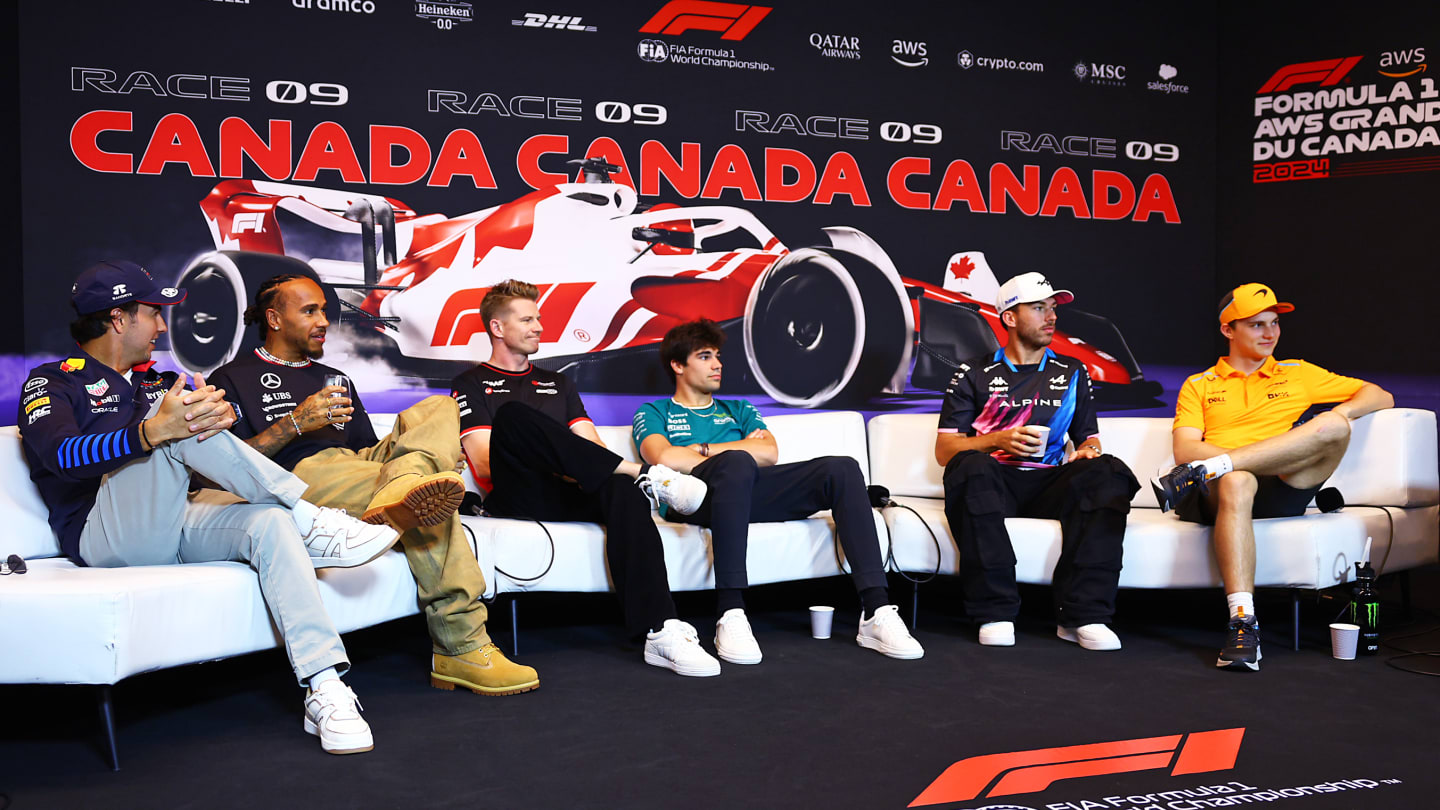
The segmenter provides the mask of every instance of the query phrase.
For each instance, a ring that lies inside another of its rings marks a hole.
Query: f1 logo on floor
[[[1171,768],[1171,776],[1233,769],[1245,728],[1233,728],[1103,743],[1087,744],[972,757],[957,762],[950,766],[908,806],[916,807],[1000,796],[1039,792],[1061,780],[1092,776]]]

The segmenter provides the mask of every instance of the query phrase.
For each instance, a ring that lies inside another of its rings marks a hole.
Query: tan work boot
[[[494,643],[487,643],[478,649],[459,656],[432,654],[431,686],[452,692],[458,685],[477,694],[494,696],[516,694],[536,689],[540,683],[535,668],[516,664],[508,660]]]
[[[388,523],[402,533],[420,526],[434,526],[443,522],[456,512],[464,498],[464,479],[454,471],[429,475],[415,473],[399,476],[377,491],[363,515],[362,520],[367,523],[376,524]]]

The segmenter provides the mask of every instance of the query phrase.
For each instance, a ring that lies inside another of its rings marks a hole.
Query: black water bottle
[[[1360,630],[1357,653],[1363,655],[1374,655],[1378,653],[1379,645],[1379,602],[1374,587],[1375,574],[1373,568],[1366,562],[1356,562],[1356,578],[1350,610],[1351,623],[1358,625]]]

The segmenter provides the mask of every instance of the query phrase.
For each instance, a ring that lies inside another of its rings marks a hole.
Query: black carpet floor
[[[492,699],[429,688],[423,625],[417,617],[348,635],[354,670],[350,677],[377,737],[375,751],[357,756],[327,756],[301,728],[301,698],[278,651],[140,676],[115,686],[122,771],[110,772],[101,747],[93,688],[0,686],[0,808],[371,808],[906,808],[952,764],[969,757],[1244,728],[1233,768],[1172,776],[1173,758],[1119,760],[1114,752],[1051,752],[1050,760],[1090,760],[1096,773],[1119,770],[1128,762],[1147,770],[1063,778],[1077,769],[1028,771],[1041,789],[1001,796],[994,779],[937,807],[1084,810],[1272,805],[1295,808],[1440,808],[1440,679],[1399,671],[1394,663],[1440,671],[1435,656],[1389,660],[1400,648],[1440,650],[1440,569],[1413,572],[1416,613],[1408,623],[1399,614],[1397,584],[1385,583],[1388,646],[1380,656],[1342,663],[1329,657],[1326,625],[1343,606],[1343,594],[1306,597],[1301,651],[1289,649],[1289,596],[1262,592],[1264,668],[1248,675],[1217,671],[1212,663],[1223,632],[1224,604],[1218,592],[1122,592],[1117,627],[1126,645],[1121,652],[1093,653],[1055,639],[1045,588],[1027,588],[1016,648],[981,648],[960,615],[954,580],[923,586],[918,637],[928,652],[920,661],[894,661],[856,647],[854,594],[843,579],[757,588],[750,597],[751,617],[766,657],[759,667],[726,665],[720,678],[686,679],[642,663],[640,645],[626,643],[609,596],[534,595],[520,601],[521,661],[539,668],[543,686],[530,694]],[[838,605],[834,639],[811,640],[805,607],[815,602]],[[709,645],[712,597],[684,594],[679,605]],[[498,641],[509,648],[508,613],[502,606],[491,618]],[[896,580],[895,594],[908,614],[908,585]],[[1156,744],[1173,752],[1177,739]]]

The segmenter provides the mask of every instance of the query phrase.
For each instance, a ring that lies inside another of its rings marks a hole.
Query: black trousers
[[[841,544],[852,571],[852,578],[857,590],[887,586],[877,533],[863,477],[857,461],[847,456],[829,456],[796,463],[760,467],[749,453],[735,449],[721,453],[696,466],[691,473],[705,481],[709,488],[701,508],[689,517],[670,511],[669,519],[710,527],[712,535],[716,588],[740,589],[748,586],[746,563],[749,524],[800,519],[825,509],[831,509]]]
[[[1009,516],[1060,520],[1063,547],[1052,578],[1055,613],[1059,624],[1068,627],[1112,621],[1123,551],[1122,544],[1131,499],[1140,486],[1126,464],[1108,454],[1047,469],[1023,469],[999,463],[992,456],[974,450],[957,454],[947,465],[944,476],[945,513],[957,542],[966,613],[977,622],[1014,620],[1020,604],[1014,569],[1016,558],[1003,520]]]
[[[605,448],[570,432],[565,426],[522,403],[510,402],[498,409],[492,427],[489,453],[493,489],[484,502],[484,509],[491,515],[541,520],[598,522],[606,527],[606,554],[609,570],[622,603],[626,627],[633,636],[661,627],[665,620],[678,616],[669,588],[661,540],[651,514],[651,504],[632,479],[613,470],[623,459]]]

